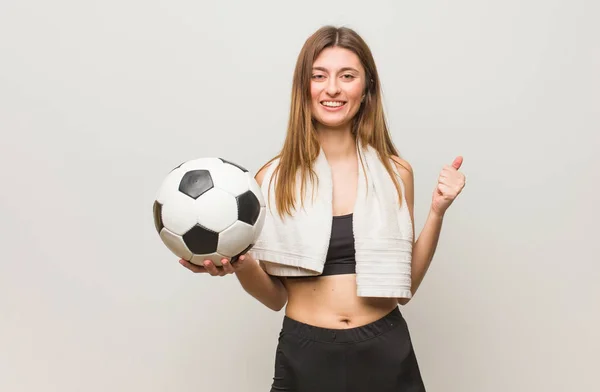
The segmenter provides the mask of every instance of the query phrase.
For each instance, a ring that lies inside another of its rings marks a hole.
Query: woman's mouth
[[[335,111],[339,110],[345,106],[346,102],[344,101],[321,101],[320,103],[322,107],[329,111]]]

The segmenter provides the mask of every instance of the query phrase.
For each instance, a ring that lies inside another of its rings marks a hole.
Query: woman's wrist
[[[446,212],[439,212],[435,210],[435,209],[431,207],[429,211],[429,217],[430,217],[437,220],[443,220],[445,213]]]

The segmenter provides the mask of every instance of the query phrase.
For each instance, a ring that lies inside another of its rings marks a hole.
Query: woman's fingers
[[[222,266],[222,268],[225,274],[231,274],[235,272],[233,265],[231,264],[229,260],[224,258],[224,259],[221,260]]]
[[[232,267],[233,267],[235,271],[237,271],[244,267],[245,263],[245,256],[243,255],[239,256],[236,261],[232,263]]]
[[[191,263],[183,259],[180,259],[179,261],[181,265],[195,273],[205,273],[207,272],[206,268]]]
[[[194,264],[181,258],[179,261],[181,265],[195,273],[207,273],[213,276],[223,276],[235,273],[238,268],[239,261],[235,262],[235,266],[227,259],[225,258],[221,260],[222,266],[218,267],[210,260],[204,260],[202,266]]]
[[[218,276],[219,274],[219,272],[217,268],[211,260],[204,260],[203,264],[207,271],[211,276]]]

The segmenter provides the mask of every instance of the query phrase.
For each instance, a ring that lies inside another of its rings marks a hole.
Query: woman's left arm
[[[449,165],[444,166],[438,178],[438,182],[433,194],[431,207],[425,224],[417,240],[413,243],[411,277],[411,292],[414,297],[433,259],[441,231],[444,215],[448,208],[464,188],[466,181],[465,175],[459,171],[463,158],[459,156]],[[412,168],[408,162],[393,156],[405,186],[405,196],[411,217],[414,233],[414,177]],[[409,302],[409,298],[398,298],[399,304],[404,305]]]

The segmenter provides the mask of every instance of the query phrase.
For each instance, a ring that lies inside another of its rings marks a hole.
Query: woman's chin
[[[324,130],[339,131],[350,130],[350,127],[346,124],[348,123],[341,123],[325,124],[321,123],[321,129]]]
[[[350,121],[348,119],[344,118],[340,119],[340,118],[335,119],[323,117],[317,119],[317,121],[322,127],[334,129],[342,129],[346,127],[348,127]]]

